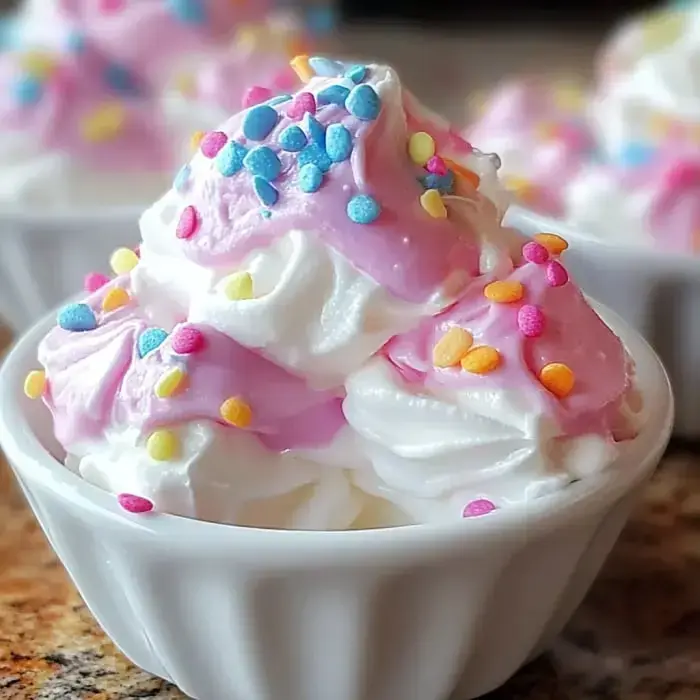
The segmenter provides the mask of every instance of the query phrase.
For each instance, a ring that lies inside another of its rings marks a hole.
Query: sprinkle
[[[210,159],[213,159],[227,143],[228,139],[227,135],[220,131],[214,131],[206,134],[200,143],[200,148],[204,156]]]
[[[114,63],[107,66],[104,71],[104,79],[106,84],[118,93],[130,96],[138,94],[139,90],[137,81],[135,77],[128,68],[122,65]]]
[[[316,75],[323,77],[335,77],[339,76],[343,69],[343,64],[324,57],[310,57],[308,61],[310,68],[313,69]]]
[[[652,146],[642,143],[638,143],[632,142],[624,146],[620,151],[618,158],[621,165],[626,168],[635,168],[643,166],[649,163],[654,156],[656,150]]]
[[[332,85],[320,91],[317,96],[318,104],[323,105],[334,104],[340,106],[344,106],[346,100],[350,92],[350,91],[347,87],[340,85]]]
[[[352,136],[347,128],[341,124],[336,123],[329,126],[326,132],[326,151],[331,161],[338,163],[347,160],[352,152],[353,144]]]
[[[432,136],[425,132],[418,132],[411,135],[408,146],[409,156],[414,163],[420,166],[425,166],[430,159],[435,155],[435,142]]]
[[[529,262],[537,264],[543,264],[548,261],[550,256],[547,248],[540,243],[532,241],[525,244],[522,249],[523,257]]]
[[[205,23],[207,19],[206,14],[205,7],[202,0],[166,0],[166,5],[168,9],[176,18],[184,23],[201,25]]]
[[[448,173],[448,169],[446,164],[444,160],[440,156],[434,155],[429,158],[425,166],[428,171],[433,174],[440,176],[446,176]]]
[[[31,50],[20,54],[18,63],[23,72],[33,79],[40,83],[48,80],[56,70],[57,66],[56,60],[52,54],[46,51],[38,50]]]
[[[251,108],[245,115],[243,122],[243,132],[246,138],[255,141],[262,141],[269,135],[276,125],[278,120],[278,114],[275,109],[268,105],[262,104]]]
[[[188,205],[183,210],[178,221],[175,234],[178,239],[188,239],[194,235],[199,225],[199,217],[197,211],[194,206]]]
[[[16,102],[23,106],[27,106],[35,104],[39,102],[43,94],[43,86],[39,79],[31,76],[24,76],[15,81],[13,88],[13,95]]]
[[[298,94],[286,111],[288,117],[296,121],[298,121],[302,119],[306,113],[315,114],[317,109],[316,101],[314,95],[308,92],[303,92]]]
[[[302,129],[295,125],[292,125],[283,130],[279,136],[279,143],[283,150],[290,152],[300,152],[307,144],[307,138]]]
[[[277,155],[268,146],[258,146],[249,151],[245,157],[243,163],[245,168],[252,174],[260,177],[266,180],[271,181],[278,177],[282,169],[282,165]]]
[[[105,285],[110,281],[106,275],[99,273],[93,272],[87,274],[84,279],[84,283],[83,287],[86,292],[92,293],[103,287]]]
[[[176,191],[182,193],[186,188],[189,183],[189,179],[191,174],[191,167],[186,164],[180,168],[174,180],[173,186]]]
[[[367,72],[366,66],[358,64],[352,66],[345,72],[344,77],[350,79],[353,83],[358,84],[362,83],[366,76]]]
[[[65,330],[75,332],[81,332],[93,330],[97,327],[97,321],[94,313],[90,306],[84,303],[73,303],[64,307],[59,311],[57,319],[58,325]]]
[[[532,338],[540,337],[544,331],[545,323],[545,317],[543,312],[538,306],[527,304],[521,307],[518,311],[517,321],[518,327],[521,332],[525,337]]]
[[[499,351],[490,346],[478,346],[470,349],[461,361],[461,365],[464,370],[473,374],[486,374],[496,369],[501,364],[501,357]]]
[[[190,147],[193,152],[199,149],[199,147],[205,135],[205,131],[197,130],[191,135],[190,140]]]
[[[272,206],[278,201],[279,194],[275,187],[270,184],[267,180],[259,176],[255,176],[253,181],[254,191],[263,205]]]
[[[238,397],[231,397],[222,403],[219,410],[222,418],[225,422],[239,428],[246,428],[252,423],[252,410],[248,403]]]
[[[316,144],[310,144],[301,151],[297,159],[300,167],[304,166],[311,163],[317,166],[324,173],[329,172],[332,162],[324,149]]]
[[[452,170],[457,175],[468,182],[470,184],[476,189],[479,187],[481,179],[476,173],[454,161],[449,159],[444,159],[445,163],[451,171]]]
[[[468,331],[458,326],[454,326],[449,329],[435,345],[433,349],[433,366],[440,368],[446,368],[458,365],[466,355],[473,343],[473,335]]]
[[[449,171],[443,176],[431,173],[420,178],[419,180],[425,189],[436,189],[441,194],[445,195],[452,194],[454,190],[454,176],[452,172]]]
[[[248,151],[244,146],[237,142],[233,141],[229,141],[223,149],[218,154],[216,158],[216,166],[223,177],[231,177],[240,171],[243,166],[244,159]]]
[[[302,192],[309,194],[318,191],[323,181],[324,174],[319,167],[312,163],[310,163],[300,168],[298,180],[299,186]]]
[[[111,140],[118,136],[124,126],[126,119],[126,112],[124,106],[118,102],[111,102],[99,106],[92,111],[82,120],[81,129],[82,135],[88,142],[97,143]]]
[[[146,447],[148,453],[151,458],[157,461],[169,461],[177,458],[180,451],[180,443],[178,437],[173,431],[167,430],[156,430],[147,438]]]
[[[487,499],[477,499],[467,504],[464,509],[462,515],[465,518],[482,516],[494,511],[496,508],[495,504],[491,501]]]
[[[326,141],[326,131],[322,124],[311,114],[307,114],[305,123],[311,140],[320,147],[325,149]]]
[[[309,64],[309,57],[305,55],[299,55],[290,60],[290,65],[296,73],[300,80],[304,83],[308,82],[315,75]]]
[[[143,358],[149,353],[158,349],[167,338],[168,334],[163,328],[148,328],[139,335],[137,342],[138,357]]]
[[[139,258],[133,250],[128,248],[123,247],[115,250],[110,258],[110,266],[116,275],[124,275],[129,273],[135,268],[139,261]]]
[[[491,301],[497,303],[511,303],[516,302],[522,299],[524,295],[524,288],[521,282],[514,280],[506,280],[502,281],[497,281],[487,284],[484,290],[484,296]]]
[[[192,326],[184,325],[176,329],[171,336],[171,345],[174,352],[181,355],[193,354],[203,350],[205,343],[204,334],[198,329]]]
[[[368,195],[358,195],[351,198],[346,207],[347,214],[351,221],[360,224],[369,224],[375,221],[379,216],[381,209],[377,201],[372,197]]]
[[[163,374],[155,385],[154,392],[157,398],[163,399],[172,397],[183,388],[187,377],[186,373],[180,367],[174,367]]]
[[[127,291],[120,287],[115,287],[107,292],[102,301],[102,310],[105,312],[112,312],[128,304],[131,300],[131,299]]]
[[[269,88],[255,85],[257,86],[252,86],[247,89],[242,99],[242,107],[246,109],[265,102],[274,96],[272,92]]]
[[[253,278],[248,271],[234,273],[222,280],[222,288],[225,295],[230,301],[240,301],[253,299],[254,295],[254,291]]]
[[[27,397],[33,400],[40,398],[43,394],[46,386],[46,376],[44,370],[33,370],[28,373],[25,379],[23,387],[24,393]]]
[[[381,110],[381,100],[374,88],[369,85],[363,84],[355,86],[349,94],[345,104],[346,109],[354,116],[359,119],[365,121],[373,121],[378,117]]]
[[[267,219],[271,218],[272,214],[271,210],[265,209],[261,209],[260,212],[261,216],[265,219]]]
[[[143,514],[153,511],[155,505],[149,499],[131,494],[123,493],[117,496],[117,500],[119,504],[125,511],[136,514]]]
[[[551,255],[559,255],[568,248],[568,242],[564,239],[556,234],[550,233],[538,233],[533,236],[534,240],[546,247]]]
[[[559,261],[553,260],[548,263],[546,271],[546,275],[548,284],[553,287],[559,287],[565,285],[569,280],[569,276],[567,271]]]
[[[423,209],[433,218],[447,218],[447,210],[438,189],[429,189],[422,194],[420,198],[420,202]]]
[[[575,376],[572,370],[566,364],[560,363],[549,363],[543,367],[539,374],[539,379],[544,387],[558,398],[562,399],[567,397],[573,390],[575,382]]]

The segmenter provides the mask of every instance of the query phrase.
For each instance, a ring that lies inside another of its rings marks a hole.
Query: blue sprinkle
[[[177,192],[181,192],[185,190],[189,182],[191,171],[191,167],[188,165],[184,165],[179,171],[176,176],[173,184],[174,188]]]
[[[243,162],[245,167],[251,174],[262,177],[266,180],[271,181],[275,180],[279,175],[282,169],[282,165],[276,153],[266,146],[260,146],[251,150],[245,157]]]
[[[381,210],[377,201],[372,197],[368,195],[357,195],[348,202],[347,209],[347,216],[354,222],[360,224],[369,224],[375,221],[378,217]]]
[[[358,64],[352,66],[345,72],[344,77],[349,78],[353,83],[358,84],[362,83],[366,76],[367,72],[367,68],[363,65]]]
[[[265,103],[270,106],[275,106],[289,101],[293,99],[292,95],[286,94],[281,94],[270,99]]]
[[[41,82],[35,78],[28,75],[17,80],[13,87],[13,92],[15,100],[20,104],[25,106],[35,104],[40,101],[43,93],[43,87]]]
[[[303,166],[299,173],[298,181],[300,189],[305,193],[314,193],[319,189],[322,183],[324,175],[320,168],[316,164],[310,163]]]
[[[242,169],[244,159],[248,151],[243,145],[235,141],[229,141],[216,156],[215,161],[217,167],[220,173],[225,177],[230,177],[236,174]]]
[[[306,125],[311,141],[318,145],[318,146],[325,149],[325,142],[326,136],[325,129],[315,117],[309,113],[306,113]]]
[[[283,130],[279,137],[279,144],[285,151],[294,152],[300,151],[307,145],[307,138],[303,131],[297,125],[292,125]]]
[[[81,54],[84,50],[86,46],[86,40],[84,34],[78,31],[72,31],[69,35],[66,44],[69,51],[75,54]]]
[[[442,176],[432,173],[426,175],[418,178],[425,190],[432,189],[436,189],[443,195],[453,194],[454,184],[454,174],[449,170],[446,175]]]
[[[176,18],[185,23],[190,24],[204,24],[207,19],[204,3],[202,0],[166,0],[166,7]]]
[[[308,62],[310,67],[313,69],[317,76],[326,77],[336,77],[342,74],[343,70],[343,66],[340,62],[334,61],[324,57],[311,57]]]
[[[138,94],[138,86],[135,78],[129,69],[119,64],[109,64],[104,71],[104,79],[108,86],[119,93],[127,95],[133,95]]]
[[[347,160],[352,152],[353,144],[352,136],[346,127],[341,124],[336,123],[329,126],[326,132],[326,151],[331,161],[337,163]]]
[[[381,110],[381,100],[374,88],[369,85],[363,84],[354,87],[350,93],[345,103],[346,109],[354,116],[364,121],[372,121],[377,118]]]
[[[273,185],[263,178],[259,176],[255,176],[253,184],[254,184],[254,189],[256,194],[262,203],[267,206],[272,206],[278,201],[279,194]]]
[[[311,163],[316,165],[323,173],[329,172],[332,162],[325,150],[316,144],[310,144],[301,151],[297,159],[300,167],[304,166]]]
[[[139,335],[137,343],[137,348],[139,357],[142,358],[150,352],[157,349],[165,340],[168,336],[168,333],[164,330],[160,328],[149,328]]]
[[[97,322],[96,317],[91,307],[84,303],[73,303],[64,307],[59,311],[57,319],[58,325],[63,329],[68,331],[79,332],[94,330],[97,326]]]
[[[625,145],[620,151],[619,158],[621,165],[632,168],[642,166],[648,163],[652,158],[654,154],[654,148],[645,144],[636,142],[632,142]]]
[[[320,91],[317,96],[317,101],[319,105],[334,104],[341,106],[343,106],[349,94],[350,90],[342,85],[336,84],[337,85],[332,85]]]
[[[262,141],[267,137],[277,124],[278,118],[278,113],[270,106],[266,104],[261,104],[250,109],[246,114],[243,123],[243,132],[246,138],[255,141]]]
[[[263,209],[260,213],[263,218],[267,219],[271,218],[272,214],[272,212],[271,211],[267,209]]]

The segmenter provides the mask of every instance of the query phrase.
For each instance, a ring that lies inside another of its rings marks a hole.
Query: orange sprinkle
[[[540,381],[546,389],[559,398],[564,398],[568,396],[574,388],[575,380],[575,376],[573,372],[566,364],[560,363],[549,363],[543,367],[539,374]]]
[[[305,83],[309,81],[315,75],[309,64],[309,56],[301,54],[296,56],[290,61],[290,65],[297,74],[300,80]]]
[[[484,289],[484,296],[492,302],[501,303],[511,303],[516,302],[522,299],[524,295],[524,288],[520,281],[496,281],[488,284]]]
[[[225,422],[239,428],[246,428],[252,423],[252,410],[249,404],[240,397],[232,397],[225,400],[220,407],[220,415]]]
[[[568,248],[568,242],[557,234],[549,233],[537,233],[533,238],[547,249],[553,255],[558,255]]]
[[[461,365],[464,370],[471,373],[480,375],[488,373],[496,369],[501,364],[501,356],[498,350],[490,346],[479,346],[471,348],[461,360]]]
[[[433,363],[435,367],[444,368],[452,367],[458,365],[465,356],[473,344],[473,337],[470,332],[458,326],[454,326],[448,330],[436,344],[433,350]]]
[[[443,158],[444,161],[448,168],[454,172],[458,176],[463,178],[472,185],[475,189],[479,187],[480,181],[480,177],[474,172],[450,159]]]

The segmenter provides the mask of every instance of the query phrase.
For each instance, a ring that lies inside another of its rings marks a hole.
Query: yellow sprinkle
[[[309,64],[309,57],[306,55],[297,55],[290,61],[290,65],[297,74],[300,80],[305,83],[309,81],[315,75]]]
[[[81,129],[84,139],[90,142],[95,143],[108,141],[118,136],[124,126],[126,119],[126,112],[124,106],[118,102],[109,102],[97,107],[83,119]]]
[[[126,248],[120,248],[115,250],[110,259],[110,266],[116,275],[122,275],[127,274],[132,271],[134,267],[138,264],[139,258],[133,250]]]
[[[223,402],[220,408],[220,415],[225,422],[239,428],[246,428],[252,423],[252,410],[248,403],[238,397],[231,397]]]
[[[117,287],[110,290],[103,299],[102,304],[102,310],[106,312],[110,312],[127,305],[130,301],[130,297],[127,291],[119,287]]]
[[[670,133],[672,126],[672,121],[669,117],[659,113],[654,113],[649,120],[649,130],[652,137],[660,139],[666,138]]]
[[[20,56],[19,64],[24,71],[33,77],[41,81],[47,80],[54,72],[57,66],[55,58],[50,54],[44,51],[28,51]]]
[[[252,24],[245,24],[238,29],[235,36],[235,43],[237,47],[243,50],[251,51],[261,46],[265,35],[264,27]]]
[[[409,154],[413,162],[418,165],[423,166],[435,155],[435,143],[433,138],[427,132],[416,132],[410,136],[408,147]]]
[[[193,95],[195,90],[195,79],[192,74],[183,72],[175,77],[174,82],[175,89],[182,94],[186,96]]]
[[[644,43],[644,50],[647,52],[654,52],[661,51],[677,41],[684,32],[686,19],[685,13],[673,11],[660,11],[652,14],[644,23],[642,28]]]
[[[524,286],[518,281],[510,280],[504,281],[496,281],[489,284],[484,288],[484,296],[492,302],[501,303],[511,303],[516,302],[522,299],[524,294]]]
[[[205,131],[198,130],[193,133],[190,138],[190,146],[192,151],[197,151],[205,135]]]
[[[534,240],[541,244],[549,251],[551,255],[559,255],[568,248],[568,242],[559,235],[551,233],[538,233],[533,236]]]
[[[494,348],[490,346],[478,346],[470,349],[461,361],[462,368],[466,371],[475,374],[485,374],[494,370],[500,365],[501,359],[500,353]]]
[[[577,112],[581,111],[585,103],[585,98],[583,92],[578,85],[570,84],[563,84],[555,87],[554,97],[556,106],[563,111],[573,112]]]
[[[252,276],[247,272],[238,272],[226,277],[223,281],[223,291],[227,298],[233,301],[246,300],[252,299],[254,292]]]
[[[549,363],[542,368],[539,375],[540,381],[546,389],[559,398],[564,398],[570,394],[574,387],[575,381],[575,376],[572,370],[566,365],[562,363]]]
[[[420,200],[421,205],[426,212],[433,218],[447,218],[447,210],[438,189],[428,189],[421,195]]]
[[[155,430],[149,437],[146,444],[147,451],[150,457],[157,461],[169,461],[177,458],[180,450],[180,445],[179,440],[176,434],[169,430]]]
[[[433,350],[433,363],[435,367],[446,368],[458,365],[465,356],[473,344],[473,337],[470,332],[460,327],[454,326],[448,330],[436,344]]]
[[[154,390],[156,397],[161,398],[167,398],[171,397],[180,391],[184,386],[187,375],[181,368],[175,367],[163,374],[157,383]]]
[[[42,396],[46,385],[46,378],[44,370],[33,370],[27,374],[24,383],[24,392],[27,397],[31,399],[36,399]]]

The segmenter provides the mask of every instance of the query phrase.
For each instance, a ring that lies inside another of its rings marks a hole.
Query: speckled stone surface
[[[700,451],[677,445],[669,453],[593,589],[551,652],[518,673],[508,684],[487,696],[488,700],[700,700]],[[101,633],[48,546],[4,465],[0,465],[0,700],[127,700],[139,698],[180,699],[186,697],[170,685],[151,677],[129,664]]]

